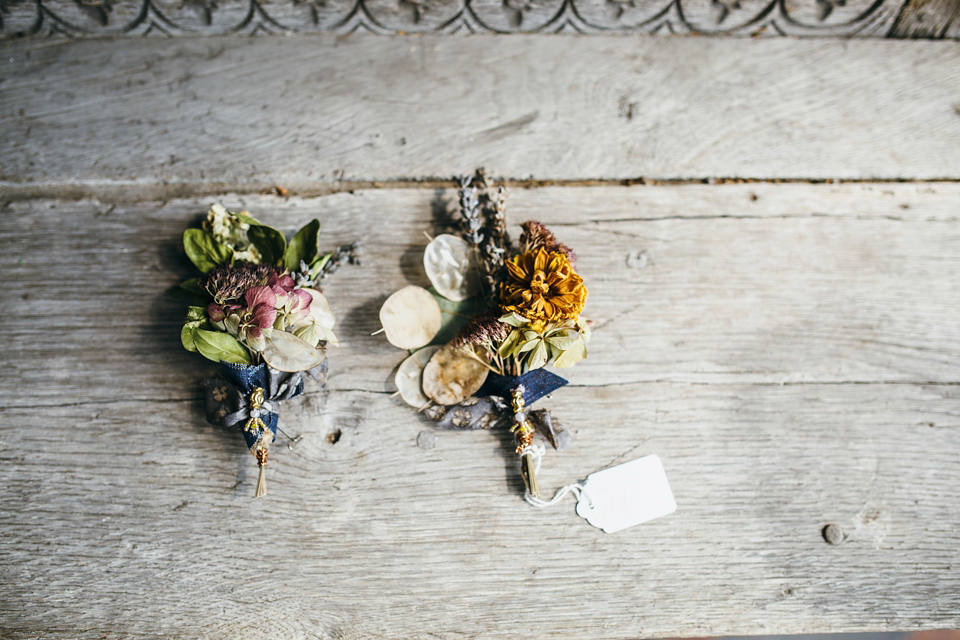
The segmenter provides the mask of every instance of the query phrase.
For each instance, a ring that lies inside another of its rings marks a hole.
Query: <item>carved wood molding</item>
[[[0,0],[0,38],[32,36],[85,37],[140,35],[192,35],[300,33],[331,31],[339,33],[366,32],[381,34],[425,33],[607,33],[696,34],[746,36],[802,36],[960,38],[960,0],[280,0],[273,2],[266,0]]]

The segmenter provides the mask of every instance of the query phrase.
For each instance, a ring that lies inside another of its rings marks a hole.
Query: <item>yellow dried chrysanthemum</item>
[[[505,313],[515,312],[533,322],[559,322],[577,318],[585,305],[588,292],[581,277],[575,272],[566,255],[560,252],[548,252],[542,247],[534,251],[527,251],[506,262],[507,277],[500,287],[501,310]]]

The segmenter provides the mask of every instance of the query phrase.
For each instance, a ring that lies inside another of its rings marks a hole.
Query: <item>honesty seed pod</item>
[[[417,349],[430,343],[440,330],[442,322],[441,310],[435,298],[427,290],[417,286],[410,285],[397,291],[386,300],[380,310],[379,317],[387,339],[394,346],[404,349]]]
[[[489,370],[477,357],[465,353],[464,348],[459,348],[448,344],[437,351],[430,359],[424,369],[422,377],[422,388],[424,393],[437,404],[450,405],[459,403],[480,389],[487,377]]]
[[[292,334],[284,331],[273,330],[266,340],[266,345],[260,353],[264,360],[270,367],[279,371],[290,372],[305,371],[321,365],[325,358],[325,346],[315,347]]]
[[[434,238],[427,246],[424,252],[424,265],[426,273],[436,291],[442,296],[453,301],[462,301],[477,295],[481,292],[481,283],[476,248],[457,236],[442,234]]]
[[[417,351],[404,360],[399,367],[395,377],[395,383],[402,399],[408,404],[419,409],[428,404],[431,400],[422,392],[422,377],[423,371],[428,361],[441,348],[438,346],[428,346]]]

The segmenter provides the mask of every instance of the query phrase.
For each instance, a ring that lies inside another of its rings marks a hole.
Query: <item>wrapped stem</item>
[[[517,445],[516,453],[521,456],[521,472],[528,493],[536,498],[540,497],[539,487],[536,475],[536,461],[531,450],[533,442],[534,430],[528,419],[525,410],[525,403],[523,395],[523,385],[512,390],[512,406],[514,413],[515,425],[510,429],[515,435]]]
[[[268,448],[265,442],[260,442],[254,452],[254,454],[258,462],[259,470],[258,480],[255,494],[255,498],[259,498],[266,494],[266,482],[265,473],[267,464]]]
[[[536,498],[540,498],[540,492],[535,467],[536,462],[533,455],[529,453],[525,453],[521,459],[521,472],[527,489],[531,496]]]

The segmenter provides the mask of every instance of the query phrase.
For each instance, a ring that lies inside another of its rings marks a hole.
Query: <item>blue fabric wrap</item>
[[[221,370],[220,376],[203,381],[205,408],[208,421],[216,425],[228,427],[239,426],[249,449],[257,444],[257,433],[243,429],[249,418],[249,396],[256,387],[264,389],[265,398],[271,410],[261,409],[260,418],[272,434],[271,443],[275,439],[278,426],[278,402],[301,395],[304,391],[304,373],[308,373],[323,383],[326,377],[327,361],[325,360],[320,366],[308,372],[287,373],[270,369],[265,363],[254,366],[220,362]]]
[[[490,373],[483,385],[474,395],[479,396],[488,396],[495,395],[510,400],[512,390],[522,384],[524,388],[524,400],[526,407],[530,406],[539,399],[568,384],[567,380],[542,368],[538,368],[519,376],[504,376],[494,373]]]

